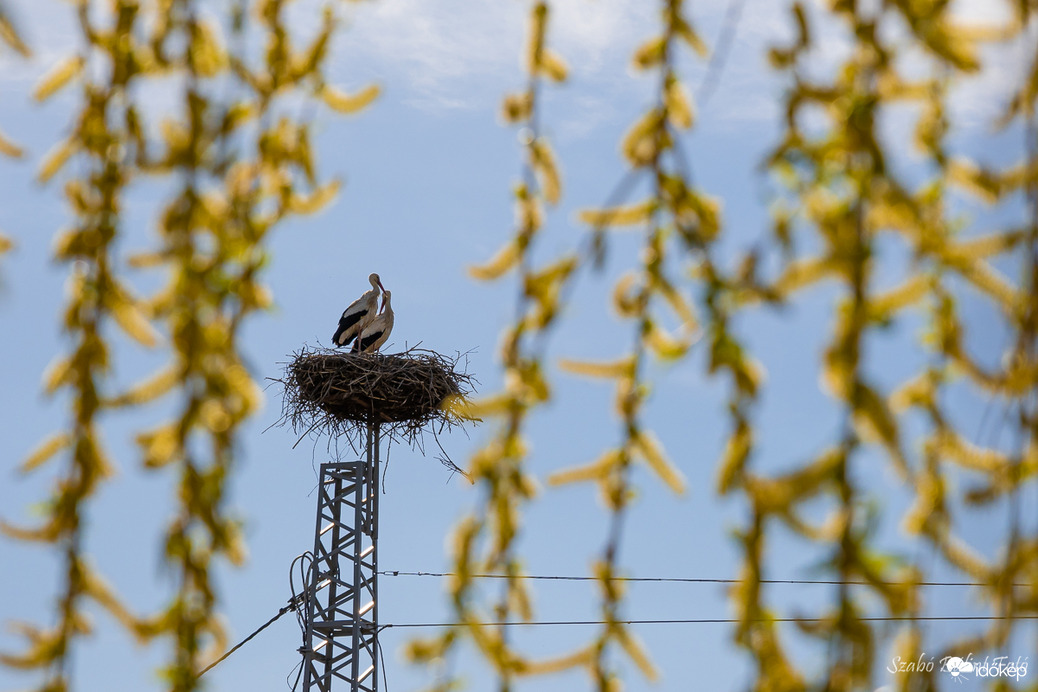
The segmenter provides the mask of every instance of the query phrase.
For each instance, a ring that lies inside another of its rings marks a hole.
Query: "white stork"
[[[333,343],[337,346],[344,346],[349,344],[376,316],[378,308],[378,299],[380,291],[384,290],[377,273],[371,273],[368,278],[372,288],[347,307],[340,318],[337,328],[333,336]]]
[[[386,289],[383,293],[383,305],[382,310],[359,334],[352,348],[353,353],[374,353],[383,345],[391,333],[394,323],[394,314],[390,303],[391,299],[391,292]]]

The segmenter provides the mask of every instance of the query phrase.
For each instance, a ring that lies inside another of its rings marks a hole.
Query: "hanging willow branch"
[[[241,0],[218,8],[197,0],[76,2],[83,51],[59,63],[37,86],[35,96],[42,100],[73,84],[81,89],[71,135],[52,149],[39,168],[43,182],[66,174],[65,195],[74,217],[72,228],[57,235],[56,258],[71,266],[72,285],[64,321],[73,349],[50,369],[46,391],[67,390],[72,419],[23,463],[24,470],[64,462],[41,524],[31,528],[3,526],[14,537],[56,544],[65,561],[56,626],[48,628],[25,624],[26,651],[2,658],[11,665],[48,671],[41,689],[53,692],[69,687],[69,660],[75,639],[88,633],[84,608],[89,600],[105,608],[136,637],[166,639],[172,652],[163,674],[173,692],[194,690],[207,657],[225,649],[214,568],[221,563],[241,564],[245,556],[239,521],[227,507],[226,484],[234,472],[241,425],[258,410],[262,394],[245,364],[237,339],[244,324],[273,301],[262,280],[268,257],[269,233],[285,218],[317,211],[333,199],[340,184],[319,179],[308,123],[289,116],[284,101],[322,103],[339,112],[356,112],[378,95],[373,86],[351,96],[327,84],[324,74],[330,39],[337,24],[332,3],[325,7],[317,31],[300,47],[286,25],[283,0]],[[106,412],[134,408],[166,396],[176,401],[172,418],[136,436],[144,469],[171,475],[175,510],[160,541],[176,585],[167,603],[148,617],[131,614],[91,565],[83,550],[87,508],[114,463],[100,443],[100,425]],[[135,269],[159,268],[166,284],[147,299],[134,294],[112,249],[124,234],[122,212],[135,179],[150,176],[166,178],[173,193],[156,210],[158,237],[153,248],[133,255],[128,264]],[[121,392],[110,379],[110,354],[121,333],[144,348],[165,350],[169,362],[146,378]],[[159,112],[142,99],[143,87],[156,82],[179,84],[175,104]],[[256,38],[266,46],[259,56],[247,50]]]
[[[890,557],[877,547],[870,493],[862,482],[865,449],[875,449],[916,497],[903,518],[906,531],[926,542],[951,567],[988,586],[981,590],[997,617],[989,632],[961,639],[946,650],[979,652],[1008,642],[1014,614],[1035,612],[1033,600],[1021,599],[1011,585],[1035,578],[1035,536],[1025,536],[1018,518],[1004,537],[1004,562],[989,563],[958,536],[958,510],[965,503],[989,503],[1008,494],[1010,507],[1029,473],[1023,471],[1035,447],[1033,393],[1038,385],[1034,353],[1036,288],[1031,250],[1026,251],[1024,277],[1015,285],[997,272],[991,260],[1014,251],[1028,235],[1015,228],[964,238],[947,211],[948,200],[968,191],[993,204],[1033,184],[1036,151],[1029,148],[1025,164],[1005,172],[991,171],[949,153],[949,86],[981,67],[980,37],[1013,37],[1027,24],[1027,11],[1006,27],[981,32],[957,25],[949,6],[894,2],[879,9],[843,2],[822,13],[795,2],[791,15],[798,32],[792,44],[772,49],[772,63],[792,77],[785,101],[786,129],[768,164],[788,192],[777,199],[774,240],[787,262],[776,280],[754,291],[770,300],[793,302],[802,290],[826,282],[840,287],[831,333],[820,368],[826,391],[843,410],[843,421],[830,448],[804,454],[810,460],[777,477],[752,471],[746,463],[725,465],[723,491],[742,493],[750,503],[751,517],[743,530],[744,585],[733,594],[742,617],[736,640],[752,652],[758,666],[756,690],[859,689],[872,687],[874,666],[884,634],[863,619],[868,604],[897,617],[910,617],[922,609],[920,550]],[[827,646],[828,660],[820,679],[810,684],[785,653],[797,637],[781,635],[765,614],[775,611],[762,593],[763,547],[778,522],[813,546],[827,545],[835,580],[871,583],[870,593],[839,588],[815,625],[802,630]],[[931,320],[919,350],[928,357],[925,368],[887,393],[874,380],[873,335],[917,309]],[[1015,414],[1005,421],[1019,443],[1014,455],[972,444],[952,424],[945,402],[951,391],[970,392],[993,392]],[[963,293],[988,298],[1016,337],[1002,372],[980,368],[965,345],[966,324],[956,304]],[[895,105],[915,105],[914,148],[928,160],[931,178],[914,187],[892,165],[905,143],[887,141],[879,125]],[[851,54],[827,79],[815,77],[817,33],[838,28],[851,38]],[[880,241],[900,244],[913,259],[908,270],[891,289],[877,290]],[[891,637],[895,656],[914,661],[926,647],[919,626],[909,622]],[[889,27],[900,25],[926,63],[929,73],[902,74],[904,42],[892,40]],[[982,475],[984,485],[956,497],[946,477],[952,466]],[[924,413],[930,426],[912,453],[903,428],[914,409]],[[1005,122],[1033,110],[1035,92],[1032,83],[1014,95]],[[932,686],[932,674],[913,670],[895,680],[901,690]],[[834,508],[819,522],[804,519],[821,500]],[[814,254],[797,251],[805,234]]]
[[[0,2],[0,55],[5,48],[13,50],[24,58],[29,58],[32,54],[28,46],[22,38],[20,33],[12,20],[5,2]],[[17,159],[24,155],[24,150],[13,141],[6,137],[2,129],[0,129],[0,156]],[[0,233],[0,257],[9,251],[13,246],[11,239],[6,234]]]
[[[632,468],[642,463],[677,493],[685,483],[649,428],[650,359],[679,362],[701,343],[709,371],[727,378],[731,431],[717,465],[718,493],[739,496],[748,508],[737,538],[743,557],[741,580],[730,596],[739,618],[733,637],[754,659],[753,690],[871,689],[875,660],[887,634],[863,619],[866,606],[908,618],[922,610],[921,567],[910,555],[885,556],[877,547],[869,490],[860,480],[867,460],[879,459],[914,496],[902,519],[905,531],[951,568],[966,573],[999,621],[954,643],[948,653],[999,647],[1021,635],[1016,616],[1038,614],[1038,536],[1021,510],[1021,494],[1038,480],[1038,69],[1033,0],[1003,3],[1012,18],[1002,27],[962,27],[945,1],[789,3],[794,39],[768,55],[786,80],[783,133],[766,163],[778,191],[772,235],[726,265],[719,258],[720,204],[695,185],[681,142],[696,116],[679,70],[679,50],[706,51],[681,0],[661,0],[660,31],[635,50],[634,67],[657,78],[654,100],[620,143],[633,180],[648,181],[649,195],[584,212],[600,260],[616,227],[642,228],[640,248],[613,291],[613,306],[631,328],[632,346],[605,362],[566,359],[561,368],[614,386],[619,440],[589,464],[560,470],[548,480],[598,488],[607,508],[608,539],[594,561],[605,625],[572,652],[531,661],[495,622],[532,617],[518,545],[525,508],[535,493],[527,442],[529,416],[553,397],[544,336],[562,321],[566,291],[587,258],[574,251],[537,267],[533,260],[548,209],[561,198],[562,178],[542,122],[544,84],[566,79],[566,65],[549,47],[550,4],[531,2],[526,88],[505,98],[503,117],[519,128],[524,171],[514,190],[517,224],[498,254],[471,272],[480,281],[518,275],[517,314],[502,338],[502,389],[453,411],[441,403],[468,384],[452,363],[303,351],[287,376],[289,423],[348,434],[370,418],[374,397],[407,436],[411,422],[452,425],[457,415],[491,418],[495,429],[470,461],[481,502],[454,530],[452,601],[461,625],[409,647],[414,660],[441,661],[466,637],[496,670],[506,690],[518,676],[583,668],[602,692],[618,687],[621,662],[630,661],[651,678],[656,668],[622,620],[623,519],[632,509]],[[23,623],[24,651],[0,657],[8,665],[44,671],[43,691],[65,691],[75,640],[89,632],[86,607],[98,603],[138,638],[163,637],[172,649],[166,679],[175,692],[193,691],[208,649],[222,648],[214,567],[244,558],[240,528],[225,499],[242,425],[258,409],[260,394],[238,347],[242,325],[272,302],[263,280],[271,230],[285,218],[319,209],[335,196],[339,183],[319,179],[309,124],[289,116],[284,99],[319,102],[342,114],[361,109],[379,94],[374,85],[349,95],[326,83],[324,72],[336,18],[329,4],[315,33],[300,47],[286,25],[284,0],[239,0],[226,15],[199,0],[83,2],[76,3],[83,49],[55,66],[34,92],[42,100],[74,85],[79,100],[70,132],[40,163],[43,182],[61,176],[73,221],[55,241],[55,259],[69,267],[71,288],[63,316],[69,349],[48,372],[44,390],[66,394],[68,419],[23,462],[23,471],[51,466],[57,481],[35,525],[2,527],[15,538],[52,545],[62,574],[54,626]],[[168,602],[149,618],[130,614],[83,552],[90,505],[115,464],[100,440],[105,416],[167,396],[176,401],[173,417],[137,436],[143,466],[174,476],[176,509],[161,541],[177,582]],[[843,415],[829,442],[780,475],[759,469],[753,414],[762,384],[761,370],[732,326],[745,310],[800,301],[802,293],[825,282],[837,293],[820,372],[827,392]],[[986,41],[1025,43],[1023,74],[997,124],[1022,139],[1021,160],[1003,169],[957,155],[949,137],[955,84],[986,67]],[[778,608],[762,587],[776,526],[825,551],[834,580],[865,582],[857,597],[844,587],[811,604],[822,611],[795,634],[769,620]],[[122,213],[136,178],[161,175],[174,189],[158,215],[159,240],[129,264],[160,269],[167,285],[150,297],[135,296],[114,248],[124,234]],[[879,332],[914,311],[927,321],[920,370],[893,388],[880,384],[871,347]],[[987,559],[965,541],[960,509],[965,505],[1009,508],[1010,522],[999,558]],[[127,341],[169,353],[166,366],[121,391],[112,384],[112,354]],[[896,105],[908,107],[916,121],[912,141],[930,175],[921,185],[898,175],[895,164],[908,142],[890,141],[880,126]],[[949,398],[988,398],[1009,444],[974,438],[958,424]],[[977,336],[961,302],[983,300],[1010,340],[995,364],[977,356]],[[968,197],[1000,211],[1024,217],[981,233],[948,213]],[[889,241],[911,258],[899,283],[880,291],[880,251]],[[151,112],[139,94],[158,81],[181,83],[180,101],[165,113]],[[817,70],[820,31],[842,30],[848,49],[833,70]],[[805,635],[828,649],[824,670],[802,671],[788,653]],[[925,645],[920,627],[906,623],[890,644],[904,660],[915,660]],[[27,52],[5,11],[12,3],[0,0],[0,47]],[[504,575],[502,592],[490,600],[473,583],[476,572]],[[896,681],[902,690],[926,688],[934,682],[919,670]],[[19,155],[20,149],[0,135],[0,154]],[[1019,278],[1003,273],[1019,258]]]
[[[546,1],[531,3],[524,65],[528,76],[525,90],[506,96],[501,109],[506,121],[518,126],[524,156],[522,178],[514,187],[516,223],[510,238],[490,261],[470,269],[471,276],[482,281],[497,281],[514,270],[518,275],[519,293],[514,321],[505,331],[500,353],[505,376],[502,390],[473,400],[465,406],[465,415],[490,420],[494,427],[489,440],[472,456],[467,473],[484,494],[474,514],[465,518],[453,531],[453,558],[459,577],[452,582],[451,597],[460,621],[468,625],[449,629],[437,638],[410,642],[409,655],[415,661],[430,663],[449,655],[462,637],[468,636],[508,688],[514,676],[548,672],[576,664],[566,655],[543,661],[532,661],[510,643],[508,628],[488,626],[480,622],[506,620],[512,615],[528,620],[532,617],[531,600],[516,552],[523,506],[533,498],[536,486],[526,467],[528,452],[524,438],[530,414],[551,399],[542,356],[533,344],[552,328],[558,315],[561,289],[577,267],[576,256],[566,255],[541,267],[534,267],[532,259],[537,239],[544,229],[545,207],[558,203],[562,188],[561,177],[550,142],[541,128],[542,90],[547,82],[564,82],[568,67],[549,46],[550,7]],[[495,573],[505,576],[500,595],[492,605],[485,602],[470,575],[477,573]],[[445,678],[438,687],[447,687],[457,682]]]

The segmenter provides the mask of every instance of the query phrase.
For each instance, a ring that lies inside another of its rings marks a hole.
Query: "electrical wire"
[[[266,622],[198,674],[199,678],[231,655],[289,611],[295,611],[299,627],[304,638],[307,630],[308,604],[311,597],[311,587],[296,590],[295,578],[297,566],[302,583],[306,585],[308,572],[313,568],[314,556],[308,551],[296,557],[291,564],[289,572],[289,583],[292,596],[287,604]],[[859,618],[866,622],[927,622],[960,621],[1038,620],[1038,615],[999,616],[995,615],[955,616],[873,616]],[[688,618],[684,619],[645,619],[617,620],[616,624],[640,625],[661,624],[737,624],[744,621],[733,618]],[[661,577],[615,577],[615,581],[629,582],[738,584],[743,580],[726,578]],[[610,624],[601,620],[560,620],[525,622],[488,622],[476,623],[485,626],[563,626],[578,625],[589,626]],[[597,577],[570,575],[519,575],[514,577],[498,574],[472,574],[471,578],[544,580],[559,581],[596,581]],[[871,582],[856,581],[789,579],[761,579],[763,584],[867,585]],[[449,622],[430,622],[426,623],[394,623],[381,625],[379,630],[391,628],[434,628],[459,627],[472,623]],[[977,587],[985,585],[978,582],[948,581],[921,581],[917,582],[881,582],[888,585]],[[377,575],[396,577],[405,576],[422,577],[456,577],[457,573],[390,570],[382,570]],[[757,622],[790,623],[821,622],[818,618],[779,617],[754,620]],[[300,675],[291,689],[297,687]]]
[[[220,663],[272,624],[286,613],[297,608],[297,604],[293,598],[288,605],[283,607],[272,617],[265,623],[244,639],[229,650],[218,659],[197,674],[196,680]]]
[[[389,623],[380,625],[379,632],[391,628],[436,628],[459,627],[475,624],[492,627],[585,626],[598,626],[612,624],[640,625],[675,624],[738,624],[745,621],[736,618],[672,618],[668,619],[630,619],[616,620],[611,623],[603,620],[517,621],[493,621],[474,623],[453,622]],[[924,622],[1038,620],[1038,613],[1011,616],[995,615],[907,616],[867,616],[859,618],[862,622]],[[307,589],[301,594],[294,593],[288,604],[280,609],[275,615],[198,674],[197,679],[226,659],[289,611],[298,611],[301,604],[307,602],[311,591]],[[798,617],[755,618],[752,622],[784,623],[820,623],[825,619]],[[384,571],[377,574],[392,576],[454,576],[447,573]],[[734,583],[738,580],[712,580],[673,578],[626,578],[632,581],[702,581]],[[525,578],[537,578],[579,580],[591,580],[593,577],[574,577],[529,575]],[[310,553],[305,553],[294,560],[289,574],[293,574],[297,561],[303,563]],[[956,582],[934,582],[938,585],[971,586],[976,584]],[[840,583],[786,580],[779,583]],[[477,576],[500,578],[504,575],[472,575]],[[293,690],[297,684],[303,670],[299,670]],[[305,614],[301,620],[305,629]],[[864,582],[845,582],[852,584],[859,584]],[[291,577],[290,586],[294,588]],[[379,645],[380,658],[382,653]]]
[[[403,623],[385,624],[383,628],[437,628],[458,627],[475,625],[491,627],[516,626],[588,626],[614,624],[637,625],[668,624],[738,624],[746,621],[735,618],[689,618],[687,619],[618,619],[611,623],[603,620],[572,620],[523,622],[521,621],[455,622]],[[1033,620],[1038,620],[1038,614],[1029,615],[1000,616],[996,615],[926,616],[869,616],[857,618],[862,621],[871,622],[964,621]],[[822,623],[825,619],[798,617],[755,618],[750,622],[784,623]]]
[[[304,660],[301,659],[293,668],[286,677],[286,683],[293,692],[297,689],[298,684],[302,676]],[[289,681],[291,678],[293,673],[296,673],[295,681],[290,683]]]
[[[301,633],[305,638],[306,628],[306,621],[309,611],[308,607],[310,594],[309,588],[305,587],[307,583],[307,575],[313,564],[314,558],[312,552],[306,551],[292,560],[289,572],[289,584],[292,601],[299,603],[304,607],[296,609],[296,617]],[[295,572],[298,564],[300,580],[304,587],[302,591],[296,590],[295,579]]]
[[[291,602],[301,606],[296,608],[296,617],[300,632],[302,643],[298,651],[303,654],[306,647],[306,636],[308,628],[308,620],[310,611],[309,604],[311,596],[311,588],[307,586],[307,575],[311,572],[315,560],[314,556],[309,550],[293,559],[289,571],[289,584],[291,595]],[[306,659],[302,659],[297,665],[298,671],[294,681],[289,688],[295,692],[301,679]],[[301,593],[296,589],[295,578],[297,564],[301,583],[304,587]],[[290,671],[289,678],[293,675]]]
[[[790,584],[833,585],[928,586],[969,587],[986,586],[980,582],[950,581],[908,581],[870,582],[860,581],[793,579],[760,579],[761,584]],[[728,578],[658,577],[612,577],[613,581],[639,583],[650,582],[661,583],[742,584],[744,580]],[[567,575],[518,575],[512,576],[501,574],[471,574],[471,578],[544,580],[555,581],[598,581],[599,577]],[[426,572],[422,571],[415,572],[395,570],[378,571],[381,576],[456,577],[457,573]],[[1025,583],[1015,583],[1014,586],[1032,586]]]
[[[378,638],[378,634],[385,628],[380,626],[376,633],[375,642],[381,664],[382,680],[385,691],[388,692],[388,682],[386,672],[387,672],[381,643]]]
[[[719,83],[730,56],[737,30],[746,0],[730,0],[725,13],[720,34],[711,55],[704,75],[696,91],[695,96],[696,105],[700,108],[704,108],[714,93]]]
[[[307,570],[307,559],[312,565],[313,557],[311,553],[307,552],[296,557],[290,565],[289,579],[292,596],[289,600],[287,605],[283,607],[270,619],[212,663],[198,673],[197,679],[226,659],[289,611],[296,611],[297,619],[305,635],[306,627],[306,615],[307,609],[298,607],[308,603],[310,595],[310,590],[306,589],[301,593],[296,592],[294,582],[294,570],[298,563],[300,567],[300,572],[304,578]],[[298,685],[298,675],[296,683]]]

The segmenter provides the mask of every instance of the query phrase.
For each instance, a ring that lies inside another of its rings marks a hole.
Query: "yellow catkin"
[[[936,434],[932,439],[936,452],[968,469],[989,473],[995,473],[1007,467],[1010,463],[1009,457],[995,450],[983,448],[972,444],[953,431],[945,429]]]
[[[645,342],[661,360],[675,360],[685,356],[692,344],[692,340],[688,338],[676,338],[656,324],[652,324],[645,338]]]
[[[881,317],[887,317],[898,311],[919,303],[928,293],[932,282],[928,276],[920,274],[910,278],[897,287],[879,295],[869,299],[869,309]]]
[[[675,494],[683,494],[686,489],[686,482],[684,476],[667,457],[658,439],[650,432],[641,431],[633,438],[634,448],[640,456]]]
[[[541,51],[539,72],[555,82],[563,82],[567,79],[568,73],[568,69],[562,58],[553,51],[546,49]]]
[[[633,357],[628,356],[620,359],[609,361],[590,361],[566,359],[561,359],[558,364],[561,370],[574,374],[590,377],[606,378],[633,377],[635,362]]]
[[[452,400],[448,405],[462,417],[473,420],[479,420],[486,417],[505,414],[509,409],[515,397],[505,393],[464,400]]]
[[[128,299],[116,299],[110,307],[115,321],[126,334],[142,345],[148,347],[155,347],[159,342],[159,334],[144,315],[138,305]]]
[[[690,302],[669,283],[663,283],[656,286],[672,309],[681,321],[683,326],[688,330],[692,330],[699,324]]]
[[[37,468],[42,465],[58,453],[67,448],[73,441],[72,435],[66,432],[62,432],[53,434],[40,443],[19,466],[19,471],[27,473]]]
[[[603,228],[619,226],[629,226],[643,224],[650,220],[658,205],[656,199],[650,199],[636,204],[599,209],[589,209],[578,211],[578,219],[583,223],[599,228]]]
[[[210,22],[200,21],[195,24],[196,29],[192,44],[192,60],[199,74],[208,77],[216,76],[227,64],[228,58],[220,40],[218,31]]]
[[[621,143],[621,151],[632,166],[642,166],[647,165],[670,143],[664,127],[663,112],[659,109],[653,109],[644,115],[629,129]]]
[[[111,406],[127,406],[143,404],[155,400],[170,391],[179,381],[180,374],[177,368],[172,366],[164,368],[153,375],[135,384],[121,394],[106,402]]]
[[[531,8],[530,25],[526,55],[526,64],[527,72],[532,75],[537,74],[540,67],[541,55],[544,49],[546,27],[549,13],[548,5],[544,2],[538,2]]]
[[[620,277],[614,287],[613,296],[613,305],[620,317],[633,317],[642,309],[646,301],[645,294],[638,285],[639,273],[630,270]]]
[[[679,79],[673,78],[667,81],[664,97],[664,101],[668,118],[674,126],[683,129],[692,128],[694,117],[691,97],[685,85]]]
[[[501,113],[503,118],[507,123],[514,124],[526,120],[531,116],[532,110],[532,98],[530,92],[525,92],[518,94],[509,94],[503,99]]]
[[[289,207],[293,213],[306,215],[316,213],[323,209],[335,199],[341,188],[341,181],[334,180],[320,186],[309,194],[295,194],[290,198]]]
[[[519,673],[523,675],[542,675],[558,673],[572,668],[590,665],[594,659],[594,646],[586,646],[570,653],[537,661],[530,661]]]
[[[496,279],[517,265],[520,258],[519,244],[511,242],[504,247],[490,260],[484,264],[469,267],[468,272],[474,279],[485,281]]]
[[[996,233],[957,242],[947,243],[943,248],[943,254],[951,260],[987,257],[998,255],[1011,251],[1024,239],[1025,234],[1019,230],[1014,232]]]
[[[72,139],[67,139],[55,145],[45,156],[39,168],[37,176],[40,182],[44,183],[50,180],[79,149],[79,143]]]
[[[655,37],[643,43],[635,52],[632,59],[633,66],[637,69],[644,70],[661,64],[666,46],[666,39],[663,37]]]
[[[800,259],[791,263],[773,285],[773,289],[780,295],[784,297],[795,291],[815,283],[824,278],[836,270],[831,259],[827,257],[815,257],[817,258]]]
[[[676,29],[677,33],[686,44],[701,58],[708,56],[710,52],[706,44],[688,22],[683,19],[678,18],[676,22]]]
[[[0,43],[5,44],[16,51],[23,57],[28,58],[33,54],[28,46],[22,39],[15,27],[4,11],[4,7],[0,6]]]
[[[555,486],[578,482],[601,480],[616,469],[622,461],[622,455],[619,450],[609,450],[593,462],[555,472],[549,475],[548,480],[549,485]]]
[[[934,403],[934,395],[936,390],[934,378],[928,373],[923,373],[914,377],[891,393],[888,401],[891,408],[895,413],[901,413],[913,406],[920,406],[929,407]]]
[[[997,301],[1003,309],[1010,313],[1014,312],[1024,305],[1028,299],[1021,293],[1013,283],[1009,281],[998,271],[988,263],[980,259],[966,263],[958,264],[956,267],[959,271],[971,284]]]
[[[753,437],[752,430],[749,425],[741,423],[729,437],[721,456],[721,460],[718,466],[718,491],[725,494],[731,487],[736,477],[741,473],[753,444]]]
[[[24,150],[4,135],[2,131],[0,131],[0,154],[13,158],[21,158],[24,154]]]
[[[557,164],[551,146],[543,139],[538,139],[530,144],[533,167],[539,176],[545,200],[551,204],[556,204],[559,200],[561,193],[561,182]]]
[[[144,454],[144,465],[150,468],[159,468],[173,461],[179,449],[179,444],[176,425],[168,424],[148,432],[139,434],[136,439],[137,444],[142,447]]]
[[[43,76],[37,84],[33,92],[33,98],[38,101],[46,100],[77,77],[83,69],[85,62],[82,56],[73,56],[60,62]]]
[[[358,112],[374,101],[382,92],[378,85],[373,84],[365,87],[355,93],[351,94],[330,85],[325,85],[320,92],[320,96],[324,103],[337,112],[345,114],[350,114]]]
[[[614,633],[622,648],[636,665],[648,681],[655,682],[659,677],[659,673],[649,656],[644,646],[637,637],[629,632],[627,628],[618,624],[614,629]]]

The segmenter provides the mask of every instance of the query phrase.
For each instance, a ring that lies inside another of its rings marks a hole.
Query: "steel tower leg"
[[[366,460],[321,464],[313,561],[309,578],[305,634],[303,650],[303,692],[333,692],[333,680],[343,681],[334,689],[344,692],[377,692],[378,682],[377,554],[378,512],[379,427],[373,425],[368,428]]]

